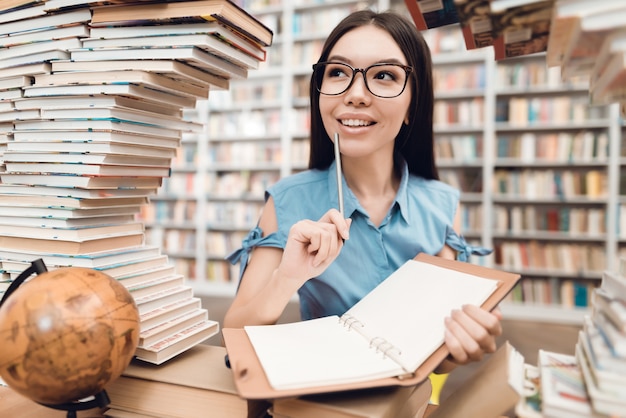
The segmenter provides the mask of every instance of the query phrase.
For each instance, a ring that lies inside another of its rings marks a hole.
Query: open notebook
[[[420,383],[448,354],[443,344],[444,338],[444,318],[464,304],[476,304],[492,310],[519,279],[519,275],[503,272],[474,265],[421,254],[413,260],[408,261],[341,317],[333,316],[294,323],[264,326],[249,326],[242,330],[224,329],[223,334],[236,384],[243,398],[270,398],[378,386]]]

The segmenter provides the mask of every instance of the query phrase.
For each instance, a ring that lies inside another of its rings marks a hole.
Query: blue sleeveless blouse
[[[457,251],[459,260],[468,261],[470,254],[487,255],[490,250],[469,245],[453,228],[453,222],[459,199],[459,191],[440,181],[426,179],[410,174],[405,162],[401,182],[394,202],[388,213],[379,226],[374,225],[367,214],[343,179],[345,217],[352,217],[350,236],[336,260],[320,276],[310,279],[298,291],[302,320],[332,315],[341,315],[408,260],[422,252],[433,255],[439,253],[446,244]],[[279,230],[264,237],[260,227],[254,228],[242,242],[242,247],[227,257],[233,264],[241,262],[241,277],[246,267],[250,252],[256,247],[265,246],[284,248],[291,225],[303,219],[317,220],[331,208],[338,208],[337,182],[334,162],[327,170],[310,170],[298,173],[280,180],[266,191],[266,199],[273,196]]]

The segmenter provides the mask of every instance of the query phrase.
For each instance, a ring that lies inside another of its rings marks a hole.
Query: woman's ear
[[[407,116],[406,114],[404,121],[404,124],[408,126],[410,121],[409,120],[409,116],[407,112]]]

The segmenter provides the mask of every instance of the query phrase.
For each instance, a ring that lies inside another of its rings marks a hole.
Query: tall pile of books
[[[231,1],[154,1],[0,0],[0,245],[1,291],[35,259],[42,258],[49,269],[78,266],[101,270],[122,282],[135,298],[141,317],[141,335],[136,357],[158,365],[217,333],[220,324],[208,318],[208,312],[159,248],[145,245],[144,225],[135,216],[170,174],[170,165],[184,134],[201,130],[201,126],[184,118],[183,110],[195,108],[197,100],[208,99],[210,89],[227,89],[232,78],[243,78],[263,60],[273,32]]]

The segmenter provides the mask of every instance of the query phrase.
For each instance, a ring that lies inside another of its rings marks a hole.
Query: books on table
[[[519,279],[517,275],[421,254],[406,263],[342,316],[331,316],[302,322],[265,326],[249,326],[241,330],[224,328],[223,335],[240,394],[247,398],[270,398],[377,386],[419,383],[448,355],[443,343],[445,330],[444,319],[449,313],[467,303],[479,305],[491,310]],[[238,378],[242,369],[246,370],[245,379]]]

